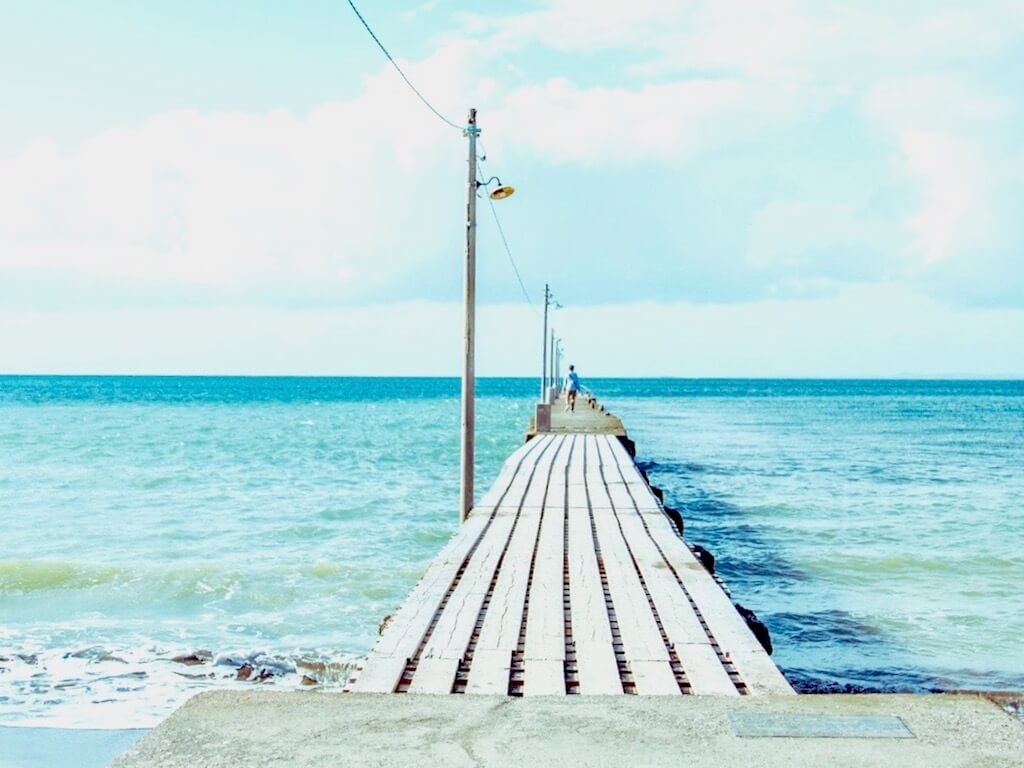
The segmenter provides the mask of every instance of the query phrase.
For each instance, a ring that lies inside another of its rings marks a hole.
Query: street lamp
[[[491,199],[498,200],[504,199],[511,196],[515,191],[514,187],[507,185],[502,185],[500,178],[493,176],[488,181],[480,183],[480,186],[488,186],[492,181],[496,181],[498,185],[489,195]]]

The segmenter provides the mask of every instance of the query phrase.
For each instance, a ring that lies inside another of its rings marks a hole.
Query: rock
[[[248,680],[251,676],[254,670],[253,666],[247,662],[237,669],[236,680]]]
[[[318,681],[314,678],[308,675],[303,674],[301,681],[301,685],[310,686],[319,685]]]
[[[773,653],[773,648],[769,631],[765,624],[759,620],[755,613],[738,603],[733,604],[741,616],[745,621],[748,627],[765,650],[769,654]]]
[[[676,509],[666,506],[664,508],[665,513],[676,528],[678,535],[682,536],[684,529],[684,522],[682,516]]]
[[[198,650],[192,653],[179,655],[172,658],[173,662],[184,664],[190,666],[204,664],[212,659],[212,653],[204,650]]]
[[[309,670],[314,672],[321,673],[325,672],[327,668],[327,663],[320,661],[313,661],[301,658],[295,661],[295,667]]]
[[[175,672],[176,675],[189,679],[197,680],[200,679],[206,679],[215,677],[216,673],[212,672],[206,673],[195,673]]]
[[[664,495],[663,491],[659,487],[651,485],[650,489],[653,494],[660,502],[664,503]]]
[[[92,661],[99,659],[107,654],[107,651],[101,646],[93,646],[71,653],[65,654],[64,658],[86,659]]]
[[[715,558],[713,554],[705,548],[703,546],[694,544],[695,545],[691,545],[691,550],[708,572],[713,575],[715,574]]]

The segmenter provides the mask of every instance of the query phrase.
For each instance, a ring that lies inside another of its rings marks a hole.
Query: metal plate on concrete
[[[728,716],[734,735],[741,737],[837,738],[915,738],[899,717],[889,715],[849,716],[816,714],[729,712]]]

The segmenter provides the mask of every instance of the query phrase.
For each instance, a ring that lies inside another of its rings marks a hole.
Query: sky
[[[568,356],[586,376],[1024,377],[1024,5],[1018,0],[855,2],[820,0],[543,0],[502,2],[364,0],[356,5],[412,81],[441,114],[461,127],[471,106],[480,110],[482,180],[497,176],[517,189],[511,199],[479,202],[477,374],[539,376],[543,285],[549,282],[560,307],[550,317]],[[343,0],[217,2],[0,0],[0,373],[460,375],[467,140],[426,108],[406,86]]]

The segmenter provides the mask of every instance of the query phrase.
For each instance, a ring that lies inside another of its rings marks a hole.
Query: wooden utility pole
[[[549,392],[548,396],[550,399],[550,389],[558,385],[558,380],[556,370],[555,360],[556,356],[556,336],[554,328],[552,328],[550,334],[550,360],[549,371],[550,375]]]
[[[541,385],[540,402],[545,403],[547,402],[546,392],[548,371],[547,366],[548,316],[548,309],[550,301],[550,292],[549,285],[545,283],[544,302],[543,331],[542,339],[543,341]]]
[[[467,206],[464,289],[465,330],[464,335],[464,364],[462,385],[460,522],[464,522],[472,509],[474,501],[474,449],[475,413],[475,339],[476,225],[477,175],[477,140],[480,130],[476,124],[476,110],[470,108],[467,127],[464,132],[468,140],[469,150],[468,161]]]

